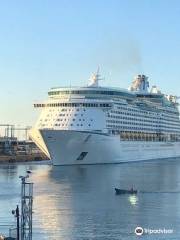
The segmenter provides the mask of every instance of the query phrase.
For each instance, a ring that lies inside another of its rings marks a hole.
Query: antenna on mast
[[[99,85],[99,81],[104,79],[102,78],[100,78],[100,74],[99,73],[100,69],[98,65],[98,67],[96,73],[94,73],[90,79],[90,81],[88,85],[90,87],[98,87]]]

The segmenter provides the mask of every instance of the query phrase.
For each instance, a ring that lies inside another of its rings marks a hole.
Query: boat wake
[[[180,193],[180,191],[139,191],[139,193],[148,194],[173,194],[171,193],[175,194]]]

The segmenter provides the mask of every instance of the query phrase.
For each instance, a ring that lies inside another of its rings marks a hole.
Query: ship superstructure
[[[171,95],[165,95],[155,86],[149,91],[149,83],[148,78],[144,75],[139,75],[135,77],[131,86],[128,90],[117,88],[102,87],[98,85],[100,78],[99,71],[92,76],[88,86],[84,87],[70,87],[52,88],[48,93],[48,100],[42,103],[35,103],[34,107],[42,109],[40,116],[35,126],[30,133],[31,137],[36,143],[53,161],[54,165],[103,163],[117,163],[125,161],[131,161],[144,160],[158,158],[175,157],[180,156],[180,123],[177,98]]]

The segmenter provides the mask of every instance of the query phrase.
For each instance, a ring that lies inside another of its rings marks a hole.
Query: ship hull
[[[134,141],[121,141],[119,136],[109,135],[98,133],[64,130],[48,130],[44,129],[39,131],[40,132],[48,151],[54,165],[93,164],[120,163],[125,162],[142,161],[156,159],[175,158],[180,157],[180,142],[156,142]]]

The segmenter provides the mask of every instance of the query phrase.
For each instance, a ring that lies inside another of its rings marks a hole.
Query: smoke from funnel
[[[101,45],[99,46],[98,53],[98,58],[99,58],[98,62],[102,64],[102,66],[106,66],[104,67],[109,70],[116,73],[121,76],[126,74],[127,76],[127,73],[132,73],[132,76],[139,73],[142,73],[142,61],[141,52],[137,42],[129,39],[117,40],[119,39],[110,39],[106,38],[103,42],[101,40]]]

